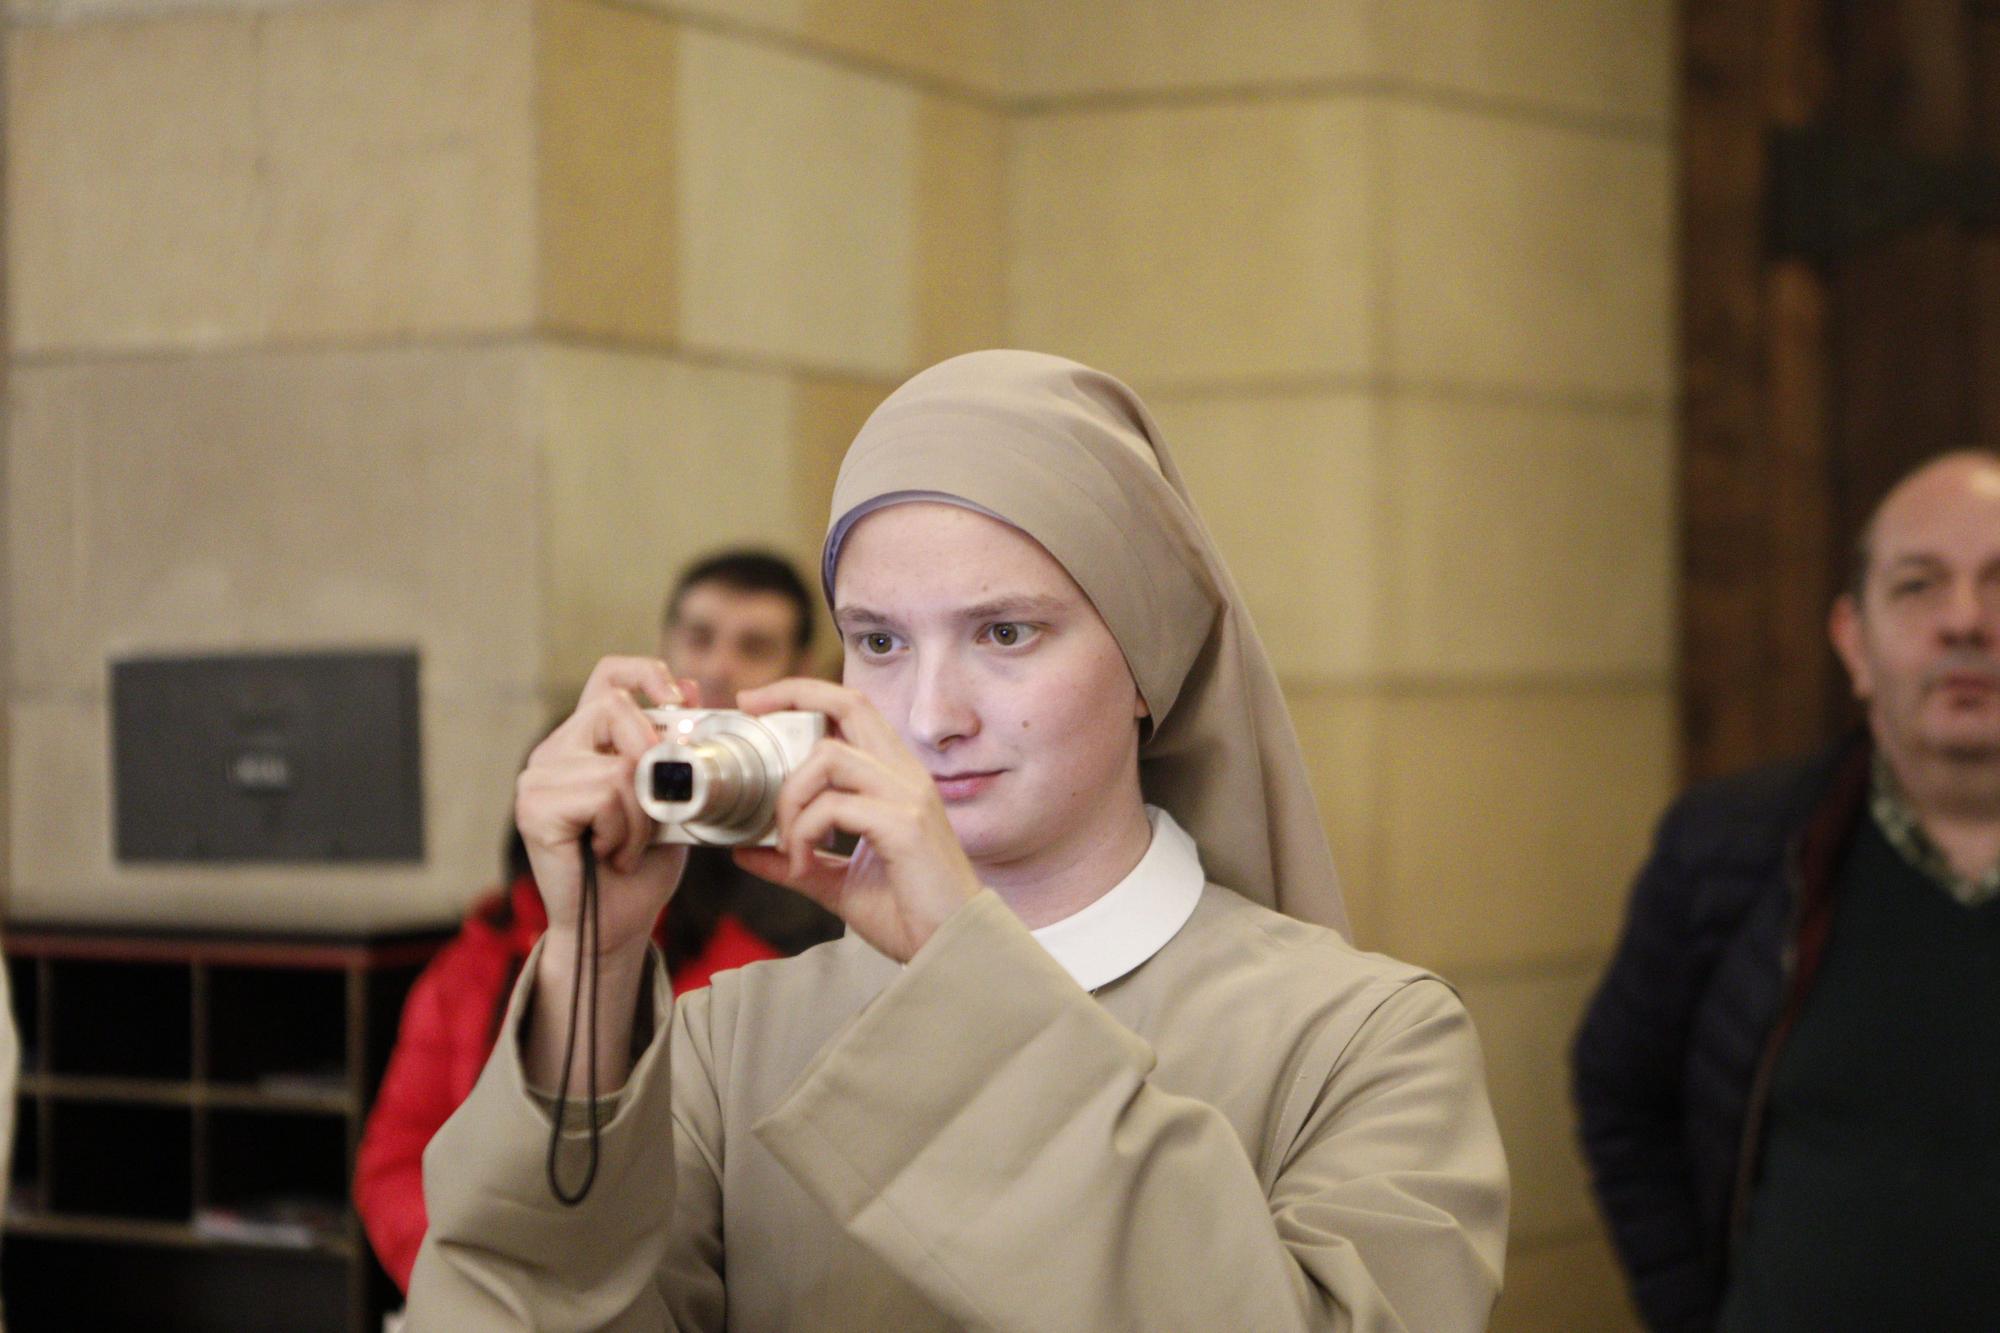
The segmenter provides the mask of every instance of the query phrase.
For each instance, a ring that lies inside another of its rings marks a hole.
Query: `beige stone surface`
[[[543,0],[537,5],[536,100],[538,119],[539,282],[543,324],[554,329],[671,345],[678,333],[676,120],[677,29],[663,17],[591,0]]]
[[[988,97],[1002,90],[1006,0],[750,0],[636,0],[641,4],[669,14],[714,20],[728,27],[797,43],[813,51],[864,66],[874,66]]]
[[[1505,1286],[1490,1326],[1491,1333],[1638,1333],[1642,1328],[1626,1295],[1623,1279],[1606,1238],[1595,1227],[1572,1238],[1549,1244],[1510,1247]]]
[[[1670,155],[1665,145],[1404,102],[1387,108],[1386,184],[1381,216],[1386,265],[1387,372],[1405,382],[1665,399],[1671,382],[1672,221]]]
[[[257,260],[262,222],[254,29],[247,16],[193,15],[169,20],[84,26],[15,28],[7,34],[6,159],[8,327],[15,353],[170,344],[199,345],[242,341],[258,331],[263,307]]]
[[[918,94],[902,85],[793,53],[689,29],[679,39],[676,163],[679,171],[679,255],[682,334],[687,345],[841,373],[901,375],[911,371],[917,343],[915,280]]]
[[[915,274],[917,361],[925,366],[963,352],[1004,344],[1005,218],[1004,197],[1006,126],[998,112],[928,95],[919,102]]]
[[[950,0],[942,5],[935,0],[793,0],[801,14],[799,33],[810,42],[866,60],[876,61],[987,94],[1007,91],[1005,59],[1007,47],[1006,12],[1008,0]],[[700,0],[711,5],[719,0]]]
[[[792,400],[789,381],[781,374],[710,367],[648,354],[555,346],[539,354],[540,436],[545,561],[539,584],[547,606],[546,679],[572,693],[603,654],[653,652],[665,595],[679,568],[718,546],[743,542],[774,543],[791,550],[796,510],[791,472]]]
[[[532,689],[540,671],[539,558],[526,353],[496,347],[152,359],[16,369],[6,515],[16,696],[90,697],[102,691],[106,657],[129,652],[352,644],[416,645],[429,683],[442,688]]]
[[[8,708],[14,738],[8,776],[17,835],[10,850],[9,919],[191,928],[247,928],[336,932],[455,920],[471,897],[500,880],[503,837],[511,806],[513,775],[542,722],[542,703],[531,694],[480,689],[464,692],[432,687],[427,678],[421,694],[426,858],[421,864],[348,867],[273,864],[217,865],[120,864],[114,857],[108,709],[104,698],[16,700]]]
[[[1065,112],[1026,116],[1016,123],[1009,167],[1008,288],[1010,332],[1023,345],[1070,355],[1133,380],[1144,390],[1170,384],[1362,373],[1372,368],[1371,337],[1378,311],[1370,289],[1372,196],[1368,110],[1356,101],[1276,100],[1155,109]]]
[[[1248,601],[1251,615],[1280,673],[1288,680],[1359,680],[1380,669],[1380,618],[1393,599],[1385,596],[1381,507],[1385,479],[1377,436],[1378,408],[1365,394],[1302,394],[1206,396],[1153,395],[1149,401],[1211,533]]]
[[[1380,855],[1376,783],[1382,742],[1383,700],[1374,692],[1285,681],[1284,694],[1305,758],[1338,873],[1355,943],[1366,950],[1383,949],[1380,896]]]
[[[898,384],[893,380],[873,380],[814,375],[795,376],[792,386],[793,431],[791,469],[800,555],[808,561],[816,561],[824,534],[829,526],[832,495],[844,454],[869,415]]]
[[[893,382],[806,375],[795,377],[791,387],[792,432],[790,470],[794,511],[786,539],[776,545],[792,556],[813,595],[818,638],[814,658],[821,673],[836,679],[840,673],[841,649],[820,595],[819,562],[839,467],[846,450],[866,418],[895,386]]]
[[[309,6],[275,12],[259,21],[259,104],[265,216],[261,245],[269,335],[284,341],[525,328],[531,315],[534,259],[530,8],[527,0],[368,0],[364,3]]]
[[[349,0],[4,0],[4,14],[17,23],[71,23],[134,18],[173,17],[191,12],[261,11],[300,6],[306,4],[338,4]]]
[[[374,0],[241,14],[188,13],[140,20],[16,28],[9,34],[8,187],[10,326],[19,352],[198,347],[521,328],[530,314],[533,272],[527,0]]]
[[[1410,691],[1390,700],[1385,708],[1379,777],[1382,948],[1394,955],[1438,969],[1594,954],[1610,947],[1653,825],[1670,797],[1677,765],[1673,702],[1662,689]]]
[[[1666,130],[1672,114],[1676,55],[1675,9],[1669,0],[1596,0],[1583,4],[1551,4],[1544,0],[1393,0],[1378,7],[1383,70],[1415,87],[1476,94],[1564,112],[1619,117]]]
[[[1106,93],[1164,92],[1352,79],[1372,72],[1379,58],[1373,0],[1249,0],[1224,6],[1205,0],[1149,0],[1145,3],[1076,3],[1072,0],[1012,0],[1007,6],[1007,87],[1018,97],[1067,97]]]
[[[1477,1027],[1488,1065],[1488,1083],[1507,1152],[1513,1187],[1509,1242],[1523,1247],[1594,1226],[1595,1215],[1576,1135],[1569,1088],[1567,1050],[1583,1008],[1599,977],[1595,962],[1526,974],[1454,979]]]
[[[1403,399],[1385,405],[1388,510],[1381,556],[1396,594],[1383,600],[1389,661],[1395,671],[1433,679],[1584,673],[1666,676],[1671,667],[1675,618],[1674,451],[1666,411],[1642,413]]]

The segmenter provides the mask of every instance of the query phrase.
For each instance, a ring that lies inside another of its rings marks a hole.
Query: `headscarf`
[[[1040,543],[1089,597],[1122,651],[1151,717],[1139,753],[1141,792],[1193,835],[1209,879],[1273,909],[1347,933],[1347,921],[1334,866],[1279,684],[1239,593],[1205,529],[1151,414],[1132,391],[1113,377],[1056,356],[998,349],[959,356],[920,373],[890,395],[868,419],[847,452],[836,483],[821,572],[830,606],[840,545],[856,520],[884,504],[920,499],[956,501],[1005,521]]]

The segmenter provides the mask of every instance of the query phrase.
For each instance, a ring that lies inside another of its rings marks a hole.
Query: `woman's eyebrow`
[[[983,620],[1015,616],[1052,616],[1067,608],[1066,599],[1040,594],[1019,594],[999,597],[964,608],[959,614],[965,620]]]
[[[836,624],[859,623],[886,623],[890,618],[883,613],[864,606],[856,605],[847,605],[834,608],[833,617]]]

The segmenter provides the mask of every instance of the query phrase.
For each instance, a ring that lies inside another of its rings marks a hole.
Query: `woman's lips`
[[[942,797],[948,803],[963,801],[978,795],[994,782],[999,775],[998,771],[954,773],[948,775],[932,774]]]

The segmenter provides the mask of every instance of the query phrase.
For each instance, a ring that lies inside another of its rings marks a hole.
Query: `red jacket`
[[[405,1000],[399,1034],[358,1149],[354,1203],[383,1267],[405,1292],[427,1223],[421,1180],[421,1154],[433,1135],[469,1094],[496,1041],[508,997],[525,958],[546,927],[546,914],[531,876],[522,875],[505,895],[496,893],[480,901],[457,936],[438,953],[417,979]],[[724,914],[702,953],[677,970],[672,979],[676,994],[705,985],[717,972],[780,954],[733,917]],[[664,919],[653,934],[659,942]]]

